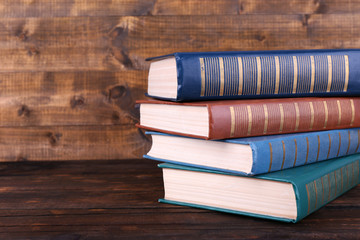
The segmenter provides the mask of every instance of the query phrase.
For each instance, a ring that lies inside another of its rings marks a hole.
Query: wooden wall
[[[0,161],[111,159],[138,158],[148,150],[151,141],[134,126],[140,116],[134,105],[135,100],[145,98],[148,64],[144,58],[180,51],[268,50],[275,49],[360,48],[360,1],[318,0],[276,0],[272,1],[250,0],[225,0],[219,1],[201,0],[1,0],[0,5]]]

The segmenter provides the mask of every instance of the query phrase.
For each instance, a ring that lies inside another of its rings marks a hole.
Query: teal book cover
[[[159,161],[219,171],[247,175],[255,175],[282,170],[336,158],[353,154],[360,153],[360,128],[353,128],[349,129],[333,130],[305,133],[287,134],[231,139],[211,141],[198,139],[192,142],[195,147],[196,142],[201,142],[211,147],[213,142],[219,142],[224,143],[223,149],[229,149],[225,144],[239,144],[251,146],[252,158],[252,164],[251,171],[247,172],[240,171],[234,168],[220,168],[213,165],[198,164],[205,161],[197,161],[202,156],[196,155],[188,157],[183,161],[178,160],[180,155],[176,153],[172,154],[173,158],[169,158],[165,159],[152,156],[151,151],[143,158]],[[156,132],[147,132],[150,136],[159,135],[166,136],[169,142],[171,138],[194,139],[192,138],[179,136]],[[240,161],[243,156],[239,155],[237,161]],[[220,163],[227,159],[218,159]],[[167,148],[175,149],[172,145]],[[207,151],[204,148],[202,152]]]
[[[166,199],[159,199],[160,202],[200,208],[224,212],[257,217],[287,222],[297,222],[338,197],[359,184],[359,166],[360,154],[338,158],[331,160],[303,166],[275,172],[260,175],[252,177],[244,176],[216,171],[196,168],[165,163],[159,165],[160,168],[165,168],[176,169],[182,171],[193,171],[199,173],[203,173],[212,175],[217,174],[235,176],[239,178],[250,178],[289,183],[291,183],[295,194],[297,211],[296,218],[292,219],[284,218],[263,214],[256,214],[252,212],[238,211],[232,209],[222,208],[215,206],[194,204],[190,202],[175,201]],[[194,190],[189,188],[189,193]],[[177,179],[181,183],[182,179]],[[196,191],[200,191],[198,188]]]
[[[159,96],[151,96],[153,97],[176,101],[220,100],[225,99],[258,98],[287,97],[332,96],[352,96],[360,94],[360,51],[356,49],[334,49],[330,50],[298,50],[254,51],[222,52],[176,53],[148,59],[149,60],[158,60],[168,57],[175,57],[177,73],[177,98],[163,98]]]

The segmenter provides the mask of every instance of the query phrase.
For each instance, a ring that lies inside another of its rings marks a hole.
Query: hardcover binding
[[[344,156],[360,153],[360,128],[354,128],[352,129],[335,130],[307,133],[289,134],[258,137],[243,138],[227,140],[222,141],[229,143],[251,145],[253,156],[253,165],[250,173],[240,172],[233,169],[221,169],[208,166],[180,162],[169,159],[161,159],[146,155],[143,157],[148,159],[176,164],[198,168],[202,168],[210,170],[219,171],[241,175],[255,175],[277,171],[309,164]],[[172,136],[166,134],[155,132],[147,132],[146,134]]]
[[[290,98],[261,100],[214,101],[187,103],[179,103],[160,101],[139,101],[136,103],[145,104],[179,104],[193,106],[204,106],[208,108],[209,114],[209,137],[204,139],[221,139],[290,133],[318,131],[333,129],[339,129],[360,127],[360,97],[350,98]],[[160,131],[172,134],[184,135],[184,134],[138,125],[139,127],[155,131]],[[194,135],[190,135],[193,137],[204,138]]]
[[[165,199],[158,200],[162,202],[186,206],[203,208],[206,209],[238,214],[275,220],[289,222],[297,222],[343,194],[360,183],[359,166],[360,154],[349,156],[318,163],[271,173],[264,174],[253,177],[255,178],[292,183],[296,197],[297,211],[297,216],[296,220],[280,218],[272,216],[262,215],[239,211],[234,211],[230,209],[225,209],[183,202],[170,201]],[[195,171],[212,173],[230,175],[237,175],[227,173],[202,169],[182,166],[171,164],[159,164],[159,168],[170,168],[188,171]]]
[[[360,51],[355,49],[346,50],[316,50],[235,52],[180,53],[176,53],[148,59],[155,60],[170,56],[174,56],[176,60],[178,81],[178,91],[177,98],[170,100],[179,101],[212,100],[227,99],[252,98],[291,97],[328,96],[354,96],[360,94],[360,64],[358,60],[360,56]]]

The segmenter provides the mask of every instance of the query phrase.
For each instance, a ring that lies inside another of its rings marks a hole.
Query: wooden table
[[[312,238],[321,239],[332,239],[336,238],[355,239],[360,239],[360,186],[357,187],[297,224],[289,224],[204,210],[158,203],[157,199],[163,196],[162,174],[153,161],[129,159],[118,161],[39,162],[3,163],[0,166],[0,239],[185,239],[233,239],[237,238],[246,239],[308,239]]]

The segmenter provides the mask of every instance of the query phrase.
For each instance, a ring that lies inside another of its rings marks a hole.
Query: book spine
[[[360,129],[356,128],[357,129],[350,129],[334,131],[322,131],[308,134],[294,135],[284,138],[278,138],[270,140],[250,143],[253,150],[253,163],[252,174],[259,174],[281,170],[313,163],[353,154],[360,153],[359,144],[360,146]]]
[[[290,52],[260,53],[237,53],[230,54],[223,53],[214,54],[186,55],[177,54],[177,60],[182,67],[180,76],[181,78],[179,90],[180,88],[178,101],[226,99],[234,99],[254,97],[259,98],[277,97],[306,96],[342,96],[360,93],[360,64],[358,60],[360,57],[359,51],[330,51],[312,52],[314,53],[297,51]]]
[[[334,170],[313,180],[308,182],[303,186],[297,186],[299,200],[298,204],[298,221],[335,199],[352,188],[356,186],[360,183],[359,178],[359,157],[357,157],[357,160],[353,161]]]
[[[209,107],[210,115],[210,134],[209,139],[219,139],[278,134],[289,133],[314,131],[360,127],[360,98],[317,99],[305,100],[297,98],[292,102],[260,102],[248,104],[226,105],[214,105]]]

